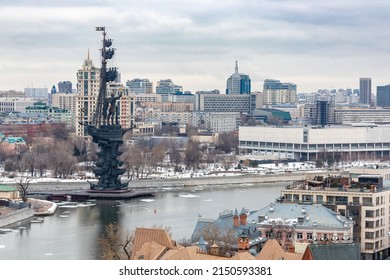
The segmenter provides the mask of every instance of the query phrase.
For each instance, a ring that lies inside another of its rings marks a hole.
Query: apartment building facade
[[[390,255],[390,188],[386,188],[381,185],[380,176],[370,175],[360,176],[361,183],[354,185],[348,178],[343,182],[340,180],[336,187],[316,180],[298,182],[282,190],[282,194],[281,198],[284,203],[321,204],[355,222],[353,238],[353,242],[360,243],[361,248],[362,258],[367,260],[384,259]]]

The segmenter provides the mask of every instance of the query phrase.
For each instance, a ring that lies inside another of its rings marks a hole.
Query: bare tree
[[[128,177],[132,179],[137,178],[137,179],[142,178],[147,178],[151,172],[150,163],[151,154],[149,152],[147,147],[141,143],[136,144],[128,147],[124,149],[124,152],[121,158],[125,164],[128,173]]]
[[[239,145],[238,135],[234,132],[227,132],[219,134],[218,141],[216,148],[217,149],[219,149],[226,153],[230,153],[233,151],[238,151],[238,143]]]
[[[188,140],[187,146],[185,152],[185,156],[184,160],[187,167],[195,169],[198,169],[199,167],[200,160],[201,154],[198,142],[190,140],[189,142]]]
[[[101,249],[100,259],[107,260],[130,260],[133,248],[134,243],[135,231],[128,231],[119,225],[110,223],[105,228],[105,232],[103,236],[99,241]],[[171,229],[170,227],[166,227],[154,225],[152,228],[159,228],[163,229],[172,237]]]
[[[5,142],[1,142],[3,143],[0,143],[0,162],[4,162],[8,159],[13,155],[13,153],[11,149],[10,144]]]
[[[151,149],[151,165],[154,165],[154,167],[159,166],[161,166],[165,157],[166,149],[166,144],[163,142],[155,146]]]
[[[68,141],[57,141],[52,144],[51,151],[49,154],[49,159],[51,163],[50,167],[54,176],[61,178],[65,178],[69,175],[75,172],[77,168],[77,161],[72,152],[74,147],[72,143]]]
[[[31,179],[27,176],[20,176],[15,179],[15,182],[18,187],[20,194],[20,196],[23,202],[26,202],[27,200],[27,196],[28,190],[30,183]]]
[[[100,259],[107,260],[130,260],[131,253],[132,253],[134,237],[134,231],[130,232],[126,231],[119,225],[110,223],[106,226],[104,235],[99,241],[101,248],[101,252]]]
[[[45,170],[48,166],[49,160],[49,154],[52,149],[53,145],[53,139],[49,138],[39,138],[41,139],[36,139],[37,141],[32,144],[31,151],[32,154],[35,159],[35,166],[39,173],[39,177],[43,177]]]
[[[68,139],[70,136],[70,131],[66,126],[64,123],[60,123],[62,124],[55,125],[51,130],[51,136],[55,138],[53,139],[60,140],[68,140]]]
[[[172,140],[167,143],[169,156],[170,156],[170,161],[171,165],[174,165],[176,171],[178,168],[179,164],[183,163],[182,162],[182,155],[181,155],[179,143],[173,140]]]
[[[220,162],[226,171],[232,166],[236,159],[236,156],[232,155],[221,155],[220,157],[219,155]]]
[[[35,176],[36,160],[34,156],[31,152],[24,154],[19,162],[19,172],[29,172],[31,177]]]
[[[203,228],[202,233],[204,239],[210,246],[214,244],[214,243],[218,245],[220,248],[219,254],[221,255],[225,255],[233,251],[234,251],[232,245],[237,243],[237,237],[235,232],[233,229],[227,228],[222,229],[212,224]]]

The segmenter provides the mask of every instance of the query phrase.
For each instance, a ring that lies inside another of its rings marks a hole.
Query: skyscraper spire
[[[235,68],[235,73],[238,74],[238,62],[236,59]]]
[[[84,61],[83,67],[92,67],[94,66],[92,60],[90,58],[90,52],[88,47],[87,57]]]

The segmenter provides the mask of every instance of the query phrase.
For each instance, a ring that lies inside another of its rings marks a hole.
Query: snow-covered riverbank
[[[313,172],[303,171],[303,172],[271,174],[264,175],[264,174],[237,173],[233,174],[223,174],[186,178],[146,179],[129,181],[129,188],[143,188],[182,187],[216,185],[229,185],[247,183],[253,183],[288,182],[305,179],[310,179],[316,174],[320,174],[324,172]],[[62,180],[54,178],[38,178],[31,181],[29,187],[29,192],[38,192],[69,191],[88,190],[90,187],[88,180]],[[326,172],[326,174],[333,175],[338,175],[342,172],[333,172]],[[13,184],[14,182],[8,180],[8,184]]]

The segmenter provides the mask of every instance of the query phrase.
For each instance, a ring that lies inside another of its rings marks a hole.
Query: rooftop
[[[272,223],[295,226],[297,228],[310,228],[314,227],[319,228],[344,228],[345,224],[352,223],[344,217],[336,213],[322,205],[318,204],[302,205],[294,203],[273,203],[259,210],[253,212],[248,216],[248,221],[254,221],[266,225]]]
[[[0,192],[10,192],[17,191],[17,188],[16,188],[12,186],[6,185],[1,185],[0,183]]]

